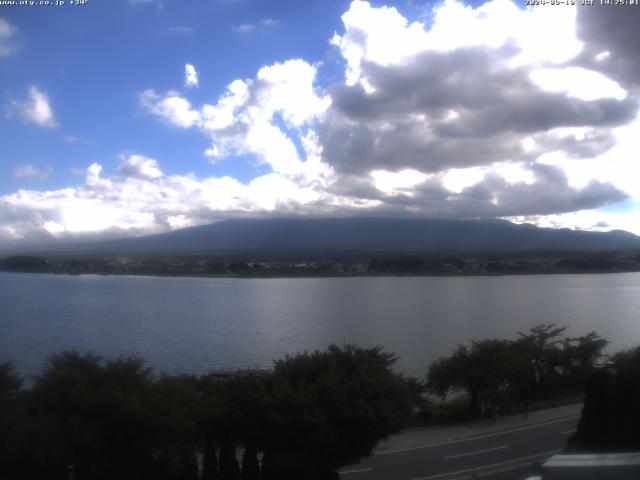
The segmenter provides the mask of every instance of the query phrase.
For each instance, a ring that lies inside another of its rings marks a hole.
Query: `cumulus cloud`
[[[582,54],[575,59],[574,63],[582,65],[590,69],[598,71],[619,82],[625,88],[637,90],[640,76],[640,60],[638,50],[635,46],[637,38],[637,31],[640,20],[640,8],[611,8],[607,5],[600,5],[596,1],[594,5],[577,7],[577,37],[586,44]]]
[[[317,69],[300,60],[262,68],[254,79],[235,80],[215,104],[195,108],[185,99],[170,92],[146,103],[147,109],[178,127],[198,127],[214,141],[205,154],[212,162],[239,154],[252,154],[278,174],[290,177],[313,164],[333,207],[348,205],[396,212],[402,210],[424,215],[456,217],[538,215],[596,208],[623,200],[628,195],[612,183],[591,178],[576,186],[556,160],[583,161],[600,157],[616,145],[616,129],[629,123],[638,113],[637,99],[620,83],[595,70],[566,63],[579,56],[584,45],[576,36],[576,11],[571,9],[550,16],[545,9],[520,10],[513,3],[497,0],[475,8],[450,0],[435,8],[430,29],[418,22],[410,23],[394,8],[373,8],[369,3],[355,0],[342,18],[345,30],[331,39],[346,61],[345,80],[330,87],[326,96],[313,86]],[[304,161],[294,143],[306,132],[313,140],[314,162]],[[537,33],[544,25],[549,34],[542,40]],[[535,194],[553,184],[553,194]]]
[[[48,191],[21,190],[13,194],[0,196],[0,216],[3,220],[0,239],[46,237],[68,238],[99,233],[108,236],[159,232],[184,226],[207,223],[236,214],[264,214],[276,212],[301,213],[303,208],[320,201],[322,194],[309,187],[303,188],[292,181],[275,174],[267,174],[246,184],[229,177],[198,178],[193,175],[164,176],[155,160],[137,154],[126,157],[121,156],[120,175],[109,177],[104,175],[102,166],[94,163],[86,169],[84,184],[75,187]]]
[[[605,138],[609,128],[630,121],[637,112],[637,101],[606,98],[587,102],[558,93],[545,92],[535,86],[526,73],[498,66],[500,53],[490,54],[482,50],[470,49],[447,54],[423,53],[395,68],[385,67],[374,64],[362,65],[367,82],[376,92],[368,93],[362,84],[335,86],[332,92],[332,106],[319,132],[324,150],[323,158],[339,170],[359,172],[392,166],[397,169],[410,168],[427,171],[437,171],[450,167],[474,166],[507,160],[527,161],[557,142],[556,134],[548,132],[561,127],[589,127],[593,132],[593,138]],[[533,136],[536,140],[537,151],[527,151],[522,142]],[[580,142],[565,145],[567,152],[582,148]],[[609,146],[606,142],[601,146],[603,151]]]
[[[211,143],[202,154],[212,163],[251,159],[269,171],[244,183],[230,177],[203,177],[164,174],[158,161],[141,155],[122,155],[116,175],[105,174],[98,163],[88,167],[83,184],[62,190],[21,192],[0,197],[0,237],[16,239],[35,232],[60,238],[68,236],[150,233],[206,223],[236,215],[302,214],[325,215],[360,213],[466,218],[499,217],[547,226],[577,226],[588,229],[625,228],[640,233],[640,223],[631,216],[597,209],[640,196],[640,185],[637,180],[638,83],[639,64],[632,42],[635,13],[619,19],[620,9],[602,9],[603,17],[579,7],[522,9],[507,0],[494,0],[476,7],[449,0],[434,6],[428,22],[411,22],[395,9],[355,0],[342,17],[343,26],[330,40],[344,65],[344,78],[330,85],[319,85],[321,65],[294,58],[258,68],[254,77],[236,79],[208,103],[194,104],[185,93],[147,89],[138,96],[141,108],[171,128],[199,130]],[[235,31],[250,34],[257,26],[248,23]],[[620,31],[609,28],[620,20]]]
[[[145,180],[153,180],[162,177],[163,173],[159,167],[157,161],[153,159],[140,155],[131,155],[127,157],[121,154],[120,161],[119,173],[125,176]]]
[[[269,165],[275,173],[291,176],[296,175],[318,178],[328,167],[320,162],[316,146],[317,138],[311,125],[327,109],[329,102],[328,97],[318,95],[314,86],[316,68],[302,60],[291,60],[261,68],[254,79],[237,80],[231,83],[215,104],[206,104],[196,109],[184,98],[173,91],[161,96],[151,90],[144,91],[140,98],[143,107],[175,126],[185,128],[196,126],[212,139],[212,145],[204,154],[213,161],[229,156],[251,154],[261,163]],[[301,150],[294,141],[293,137],[300,142]]]
[[[194,66],[191,64],[185,64],[185,86],[188,88],[197,87],[199,82],[198,73]]]
[[[368,201],[369,207],[382,213],[395,214],[407,212],[423,216],[450,218],[485,218],[545,215],[595,208],[616,203],[629,198],[626,193],[606,182],[592,181],[582,187],[574,187],[570,185],[567,177],[559,167],[533,163],[519,167],[519,171],[510,172],[501,165],[491,166],[470,172],[466,169],[436,174],[424,174],[411,170],[395,172],[380,170],[372,172],[368,178],[342,177],[332,186],[336,193],[347,197],[354,196]]]
[[[575,37],[575,13],[560,14],[544,29],[549,33],[535,43],[531,33],[550,19],[538,9],[520,10],[513,3],[496,0],[474,9],[449,0],[435,10],[433,25],[430,30],[420,23],[409,23],[394,8],[374,8],[366,2],[354,1],[342,18],[346,31],[332,40],[348,63],[344,84],[335,85],[331,91],[332,105],[323,124],[318,130],[323,148],[323,159],[338,170],[353,173],[364,173],[374,168],[413,169],[428,172],[490,164],[501,161],[532,161],[541,153],[558,146],[558,139],[552,130],[565,127],[583,127],[591,129],[590,149],[595,153],[602,153],[612,146],[607,141],[609,128],[628,123],[637,115],[638,103],[620,85],[600,73],[577,67],[562,67],[561,63],[580,53],[582,45]],[[581,141],[563,145],[568,156],[585,149]],[[528,149],[523,146],[534,139],[537,149]],[[567,41],[554,52],[553,46],[562,39]]]
[[[0,216],[4,221],[0,239],[47,238],[69,239],[87,235],[116,236],[159,232],[193,225],[204,224],[238,215],[300,214],[317,216],[367,212],[388,215],[412,213],[424,216],[461,218],[507,216],[527,215],[528,222],[536,215],[558,214],[609,204],[626,198],[626,194],[607,183],[593,182],[583,188],[572,188],[560,168],[534,164],[527,167],[531,170],[532,181],[509,182],[495,171],[487,171],[481,180],[454,192],[448,189],[441,174],[421,176],[413,172],[400,173],[378,172],[365,179],[361,178],[350,180],[342,176],[328,189],[316,184],[302,185],[282,175],[270,173],[243,184],[230,177],[199,178],[193,175],[164,175],[156,160],[139,155],[120,156],[119,176],[104,176],[101,165],[93,164],[86,169],[84,183],[76,187],[42,192],[26,190],[0,197]],[[340,192],[339,180],[346,180],[346,187]]]
[[[42,168],[35,166],[31,164],[25,164],[19,166],[14,169],[13,174],[14,178],[21,179],[44,179],[48,177],[53,171],[53,167],[46,167]]]
[[[12,113],[17,113],[26,121],[45,128],[55,128],[58,126],[52,109],[48,95],[35,86],[31,86],[28,90],[28,97],[25,101],[16,100],[12,100],[9,111]]]
[[[152,89],[148,89],[141,93],[139,97],[141,105],[173,125],[178,127],[187,128],[195,125],[199,122],[200,114],[196,111],[192,110],[190,102],[182,97],[176,92],[168,92],[165,96],[161,97]]]
[[[13,53],[16,49],[16,45],[14,44],[14,40],[17,34],[17,29],[13,26],[5,19],[0,17],[0,57],[5,57]]]

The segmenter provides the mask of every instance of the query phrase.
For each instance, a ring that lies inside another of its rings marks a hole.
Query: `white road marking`
[[[557,449],[545,452],[534,455],[513,459],[508,461],[485,465],[457,471],[422,477],[411,479],[412,480],[434,480],[436,479],[450,477],[467,473],[499,467],[510,464],[513,464],[551,455],[561,452],[561,449]]]
[[[382,455],[393,454],[441,446],[449,445],[457,443],[466,442],[481,439],[490,438],[515,432],[528,430],[556,423],[560,423],[566,421],[579,418],[581,415],[573,415],[571,416],[531,425],[507,430],[502,430],[497,432],[454,440],[436,443],[426,444],[420,446],[398,449],[374,452],[373,456]]]
[[[561,432],[562,435],[569,435],[574,433],[578,430],[576,429],[573,429],[569,430]]]
[[[502,446],[486,449],[460,454],[453,455],[447,456],[444,457],[445,460],[463,457],[479,454],[486,453],[503,449],[508,448],[508,445],[502,445]]]
[[[345,474],[359,473],[363,472],[367,472],[373,470],[370,468],[366,468],[362,469],[356,469],[352,470],[340,471],[338,472],[340,475]]]

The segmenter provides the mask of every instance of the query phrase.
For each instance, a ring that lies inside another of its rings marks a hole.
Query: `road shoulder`
[[[401,450],[448,443],[471,438],[502,433],[513,430],[541,424],[570,417],[576,417],[580,415],[582,410],[582,403],[580,403],[531,412],[527,417],[521,414],[509,415],[502,417],[494,425],[490,419],[482,419],[477,421],[444,425],[409,428],[379,443],[374,452],[374,456]]]

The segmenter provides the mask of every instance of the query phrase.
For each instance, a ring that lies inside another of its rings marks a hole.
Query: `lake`
[[[473,277],[387,277],[254,279],[103,276],[65,276],[0,273],[0,361],[12,359],[24,375],[37,374],[49,354],[68,349],[93,352],[107,358],[140,353],[157,371],[201,373],[211,369],[222,370],[250,367],[269,367],[274,359],[303,350],[323,349],[331,343],[353,342],[361,346],[381,345],[398,356],[397,370],[424,377],[431,361],[448,353],[457,343],[488,337],[513,338],[520,332],[541,323],[568,325],[571,337],[594,330],[612,342],[610,352],[640,344],[640,273],[596,275],[557,275]]]

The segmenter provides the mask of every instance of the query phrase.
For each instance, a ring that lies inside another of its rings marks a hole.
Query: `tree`
[[[395,359],[393,355],[383,352],[381,347],[362,349],[349,344],[341,348],[332,344],[327,351],[299,354],[276,362],[269,390],[272,404],[267,423],[267,440],[264,452],[264,474],[268,478],[335,478],[335,469],[370,454],[377,442],[402,428],[412,413],[414,403],[411,389],[405,379],[391,369]]]
[[[260,480],[260,467],[257,455],[258,451],[254,445],[248,445],[245,449],[242,460],[242,474],[243,480]]]
[[[543,324],[532,328],[527,333],[517,332],[520,337],[516,343],[516,347],[519,351],[519,355],[523,358],[528,359],[528,368],[526,373],[528,378],[528,394],[530,398],[535,398],[538,394],[551,374],[558,368],[566,364],[567,357],[562,350],[561,346],[563,342],[561,335],[565,332],[568,327],[558,327],[554,324]]]
[[[0,363],[0,402],[6,402],[15,400],[20,392],[23,381],[15,369],[15,366],[10,362]]]
[[[197,476],[197,464],[194,452],[204,443],[203,437],[199,431],[199,424],[202,401],[199,389],[199,380],[195,376],[183,374],[174,376],[163,375],[156,379],[151,388],[151,394],[149,408],[155,420],[156,436],[152,445],[154,455],[160,457],[163,463],[161,474],[168,478],[182,479]]]
[[[585,387],[588,375],[603,356],[603,350],[608,342],[594,332],[575,338],[568,337],[562,338],[568,327],[558,327],[554,324],[543,324],[530,329],[527,334],[519,332],[520,338],[514,343],[519,361],[526,359],[519,371],[519,388],[521,397],[531,399],[544,395],[552,394],[562,390],[568,392],[581,392]]]
[[[465,391],[469,394],[471,414],[478,414],[481,410],[482,399],[509,403],[514,399],[527,403],[548,391],[581,392],[585,385],[587,376],[597,363],[607,342],[593,332],[581,337],[571,338],[561,338],[567,327],[557,327],[553,324],[544,324],[532,328],[526,333],[520,333],[516,341],[492,339],[471,342],[471,346],[458,345],[450,356],[440,358],[429,367],[427,386],[429,391],[444,399],[450,392]]]
[[[215,443],[211,438],[205,438],[205,444],[203,457],[202,476],[202,480],[218,480],[218,464],[217,453]]]
[[[51,357],[43,374],[36,378],[32,393],[32,407],[37,425],[38,459],[54,471],[73,466],[76,480],[112,478],[116,476],[121,479],[147,478],[150,470],[152,457],[149,447],[156,437],[156,420],[148,407],[152,375],[140,358],[130,358],[103,363],[100,358],[90,354],[80,354],[76,352],[66,352]]]
[[[236,447],[234,439],[227,433],[223,438],[220,451],[220,480],[240,480],[240,471],[236,456],[235,446]]]
[[[509,385],[509,380],[512,373],[512,341],[487,339],[471,342],[471,349],[459,344],[450,357],[442,357],[430,366],[427,382],[428,390],[444,399],[448,393],[463,390],[469,394],[470,402],[469,407],[471,414],[478,414],[481,410],[480,399],[484,398],[495,402],[499,391]]]
[[[565,363],[568,368],[577,369],[585,373],[587,373],[595,367],[603,356],[603,351],[609,342],[601,337],[593,331],[583,336],[572,338],[568,338],[563,341],[563,350],[566,358]]]
[[[612,363],[605,367],[592,371],[589,377],[583,411],[573,443],[579,445],[583,449],[601,451],[637,451],[640,447],[640,412],[637,407],[640,402],[640,346],[633,349],[620,352],[612,357]]]
[[[0,478],[16,478],[19,473],[21,457],[25,454],[26,440],[26,415],[21,387],[23,382],[12,363],[0,363]]]
[[[221,479],[237,479],[240,471],[235,454],[236,445],[245,446],[245,457],[242,463],[257,464],[257,457],[252,463],[246,455],[256,455],[264,442],[265,420],[270,403],[267,385],[270,373],[265,371],[241,371],[225,377],[209,375],[202,378],[200,384],[201,393],[203,398],[200,422],[209,450],[205,449],[205,457],[207,465],[207,474],[212,475],[218,465],[220,470],[219,475]],[[215,444],[218,445],[220,453],[219,462],[215,464]]]

